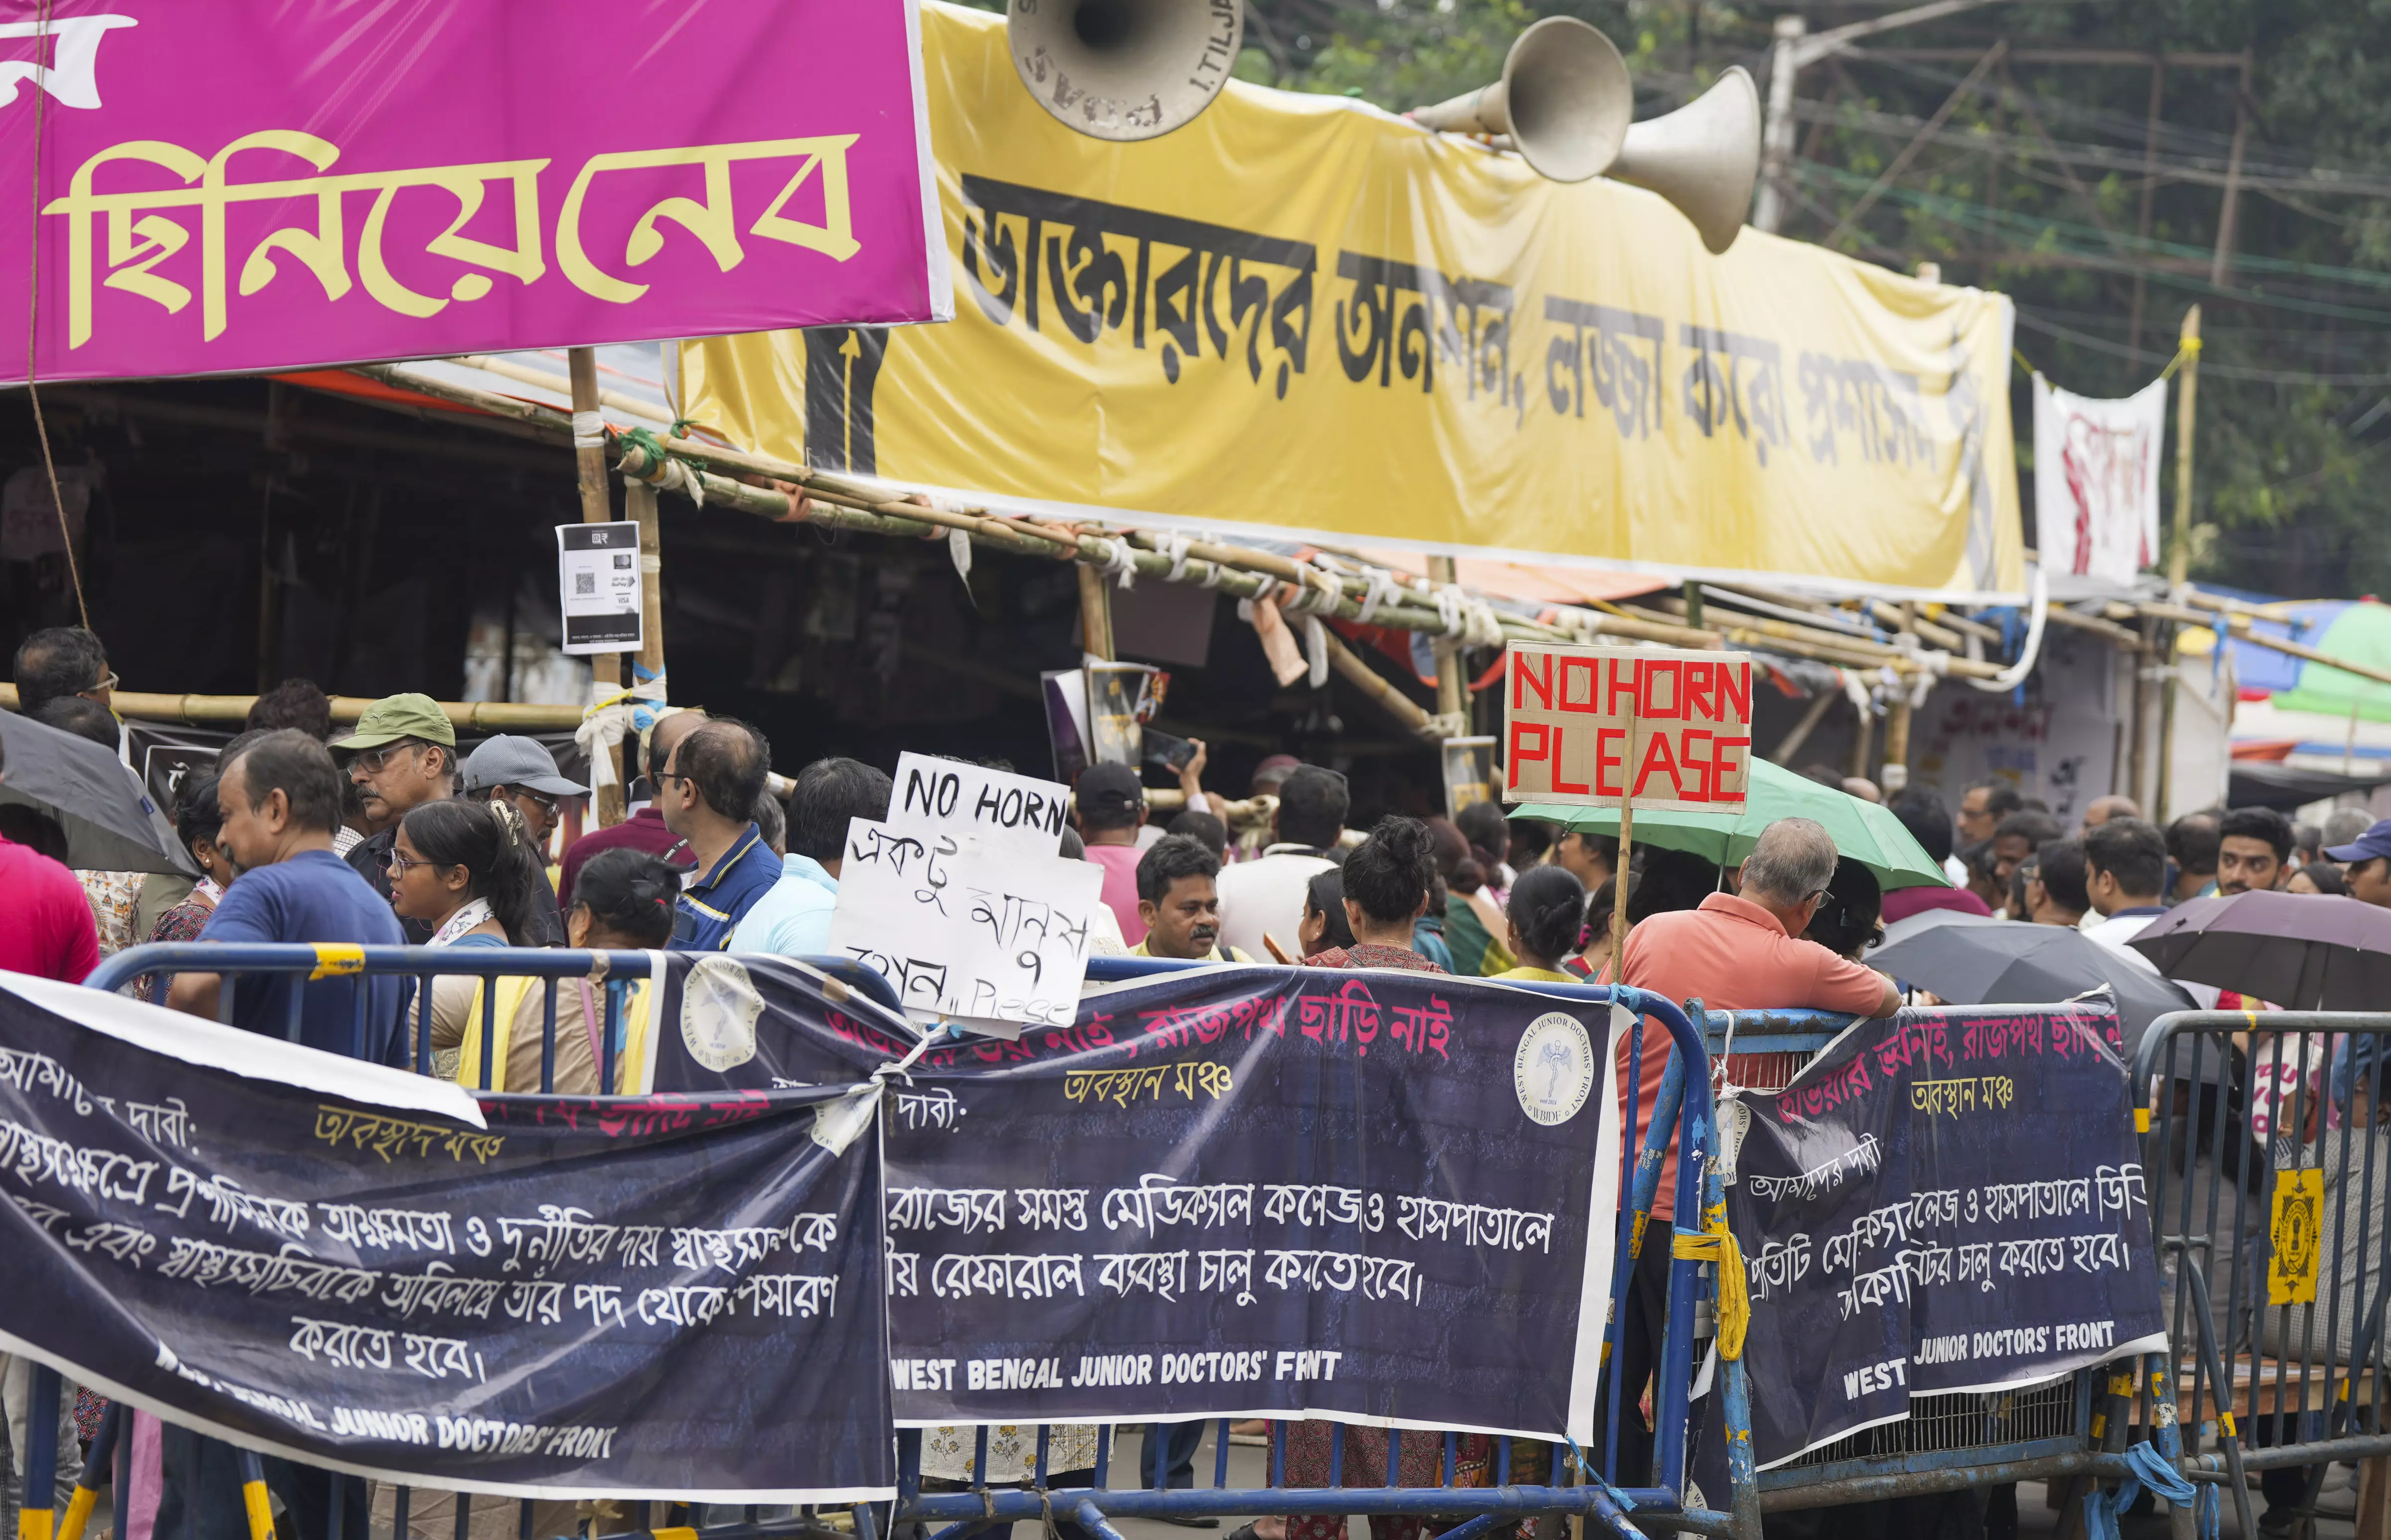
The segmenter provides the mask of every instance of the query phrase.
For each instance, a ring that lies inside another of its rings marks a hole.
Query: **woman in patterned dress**
[[[216,844],[224,822],[217,799],[217,778],[209,775],[187,789],[176,811],[176,833],[204,874],[189,896],[160,915],[146,940],[149,942],[178,942],[197,940],[220,897],[237,874],[229,858]],[[136,982],[141,998],[161,1003],[157,991],[162,977],[151,975]]]

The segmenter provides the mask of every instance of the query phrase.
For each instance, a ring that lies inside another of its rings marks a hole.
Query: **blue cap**
[[[2391,856],[2391,819],[2374,822],[2355,843],[2324,850],[2321,854],[2337,862],[2347,863]]]

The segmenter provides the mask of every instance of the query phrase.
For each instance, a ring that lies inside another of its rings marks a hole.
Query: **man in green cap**
[[[401,819],[417,805],[457,796],[458,758],[454,726],[431,696],[410,692],[382,698],[365,708],[353,732],[329,745],[335,754],[348,754],[347,771],[366,815],[378,831],[353,848],[344,859],[388,901],[391,892],[388,867]],[[410,944],[422,945],[430,940],[432,927],[417,920],[401,920]]]

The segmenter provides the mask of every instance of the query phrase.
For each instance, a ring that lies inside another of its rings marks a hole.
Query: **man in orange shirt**
[[[1816,1009],[1886,1017],[1900,1008],[1899,991],[1886,977],[1802,938],[1826,895],[1839,859],[1830,835],[1816,821],[1789,817],[1767,826],[1742,865],[1739,894],[1712,893],[1695,910],[1655,914],[1630,932],[1624,955],[1623,981],[1680,1004],[1694,997],[1709,1009]],[[1631,1407],[1658,1362],[1671,1249],[1665,1239],[1674,1209],[1676,1161],[1673,1144],[1663,1164],[1652,1215],[1637,1262],[1618,1339],[1623,1374],[1622,1401]],[[1654,1023],[1648,1022],[1635,1106],[1636,1147],[1641,1148],[1674,1041]],[[1621,1484],[1648,1485],[1652,1438],[1631,1411],[1620,1428]],[[1622,1043],[1620,1067],[1622,1118],[1631,1070]],[[1707,1077],[1707,1064],[1693,1070]]]

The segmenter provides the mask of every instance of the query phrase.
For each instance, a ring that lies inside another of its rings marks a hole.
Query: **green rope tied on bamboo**
[[[648,469],[642,472],[625,472],[645,483],[665,489],[679,491],[702,508],[705,500],[703,462],[690,456],[670,451],[652,431],[640,426],[615,432],[615,437],[626,451],[636,446],[645,458]]]

